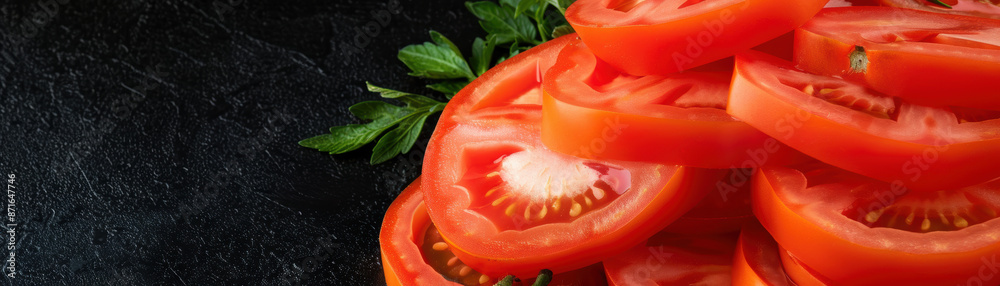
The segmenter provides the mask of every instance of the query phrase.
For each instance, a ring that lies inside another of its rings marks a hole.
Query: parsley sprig
[[[449,99],[492,66],[530,48],[562,35],[574,33],[564,18],[565,10],[574,0],[499,0],[499,2],[487,1],[465,2],[466,8],[479,19],[479,24],[487,33],[485,38],[477,37],[472,44],[471,54],[467,59],[453,42],[439,32],[430,31],[431,41],[407,46],[399,50],[398,57],[410,70],[409,75],[437,81],[425,87],[441,93]],[[382,101],[364,101],[350,107],[349,111],[365,123],[331,127],[329,133],[300,141],[299,145],[332,154],[340,154],[356,150],[377,140],[370,160],[370,164],[378,164],[410,151],[418,138],[428,118],[443,110],[447,103],[423,95],[384,88],[366,82],[369,91],[381,94],[382,98],[395,100],[405,104],[401,106]],[[499,50],[507,53],[494,53]]]

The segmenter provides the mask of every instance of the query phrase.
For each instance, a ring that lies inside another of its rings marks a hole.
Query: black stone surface
[[[321,133],[331,126],[359,122],[346,111],[351,104],[379,97],[364,90],[364,82],[429,94],[422,81],[409,77],[395,54],[403,46],[428,40],[427,30],[437,29],[465,48],[482,31],[460,1],[356,0],[347,1],[34,0],[0,4],[0,175],[15,174],[16,279],[0,279],[2,284],[27,285],[384,285],[377,241],[382,216],[393,198],[420,172],[421,151],[374,167],[368,164],[371,145],[351,154],[332,156],[297,146],[296,141]],[[371,36],[356,38],[366,25]],[[426,142],[431,128],[426,128],[421,141]]]

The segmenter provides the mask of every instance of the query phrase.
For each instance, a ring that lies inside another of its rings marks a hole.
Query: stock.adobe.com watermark
[[[976,275],[966,280],[967,283],[955,285],[958,286],[979,286],[1000,285],[1000,267],[1000,262],[997,254],[994,254],[988,258],[984,256],[981,259],[982,264],[979,268]]]
[[[398,15],[402,12],[402,8],[398,0],[389,0],[384,9],[377,9],[370,11],[372,19],[363,25],[352,29],[353,37],[350,37],[350,41],[338,43],[340,45],[334,44],[335,48],[345,55],[349,56],[361,53],[366,48],[370,45],[374,38],[378,37],[382,32],[392,21],[393,15]]]
[[[724,32],[726,26],[735,22],[736,16],[732,8],[727,8],[721,12],[718,19],[708,20],[703,21],[702,24],[705,29],[699,33],[686,38],[687,45],[683,53],[679,52],[675,52],[671,56],[678,70],[684,70],[684,67],[694,62],[694,60],[702,55],[705,48],[709,47],[714,44],[716,39]],[[740,11],[748,9],[751,1],[745,1],[745,4],[739,7]]]
[[[11,73],[11,67],[16,66],[15,57],[5,49],[8,48],[19,46],[24,42],[35,37],[48,25],[57,17],[62,7],[70,3],[70,0],[39,0],[30,5],[28,16],[20,19],[13,19],[10,26],[12,27],[8,34],[10,47],[0,47],[0,69]],[[8,19],[0,19],[0,21],[5,21]]]

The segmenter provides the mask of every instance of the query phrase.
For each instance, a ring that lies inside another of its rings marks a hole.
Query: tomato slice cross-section
[[[752,168],[754,164],[781,164],[804,156],[725,112],[732,75],[731,64],[722,71],[693,71],[663,76],[633,76],[619,72],[598,58],[582,43],[565,45],[555,65],[547,72],[544,87],[542,138],[547,147],[553,150],[583,158],[638,161],[708,168]]]
[[[962,285],[974,279],[984,285],[997,285],[1000,275],[986,275],[1000,257],[1000,220],[996,217],[1000,209],[1000,180],[965,188],[930,192],[913,192],[903,187],[865,177],[819,163],[785,168],[763,168],[755,175],[753,194],[754,213],[779,244],[804,267],[836,285]]]
[[[826,285],[821,278],[813,276],[812,271],[799,264],[795,263],[770,235],[760,224],[755,221],[744,225],[740,233],[734,256],[732,280],[734,286],[790,286],[797,285],[801,286]]]
[[[696,235],[717,234],[738,232],[742,225],[755,220],[751,207],[751,184],[749,180],[753,173],[753,169],[724,169],[713,171],[721,175],[710,193],[692,209],[663,230],[663,232]]]
[[[598,262],[605,257],[624,251],[655,233],[693,207],[714,185],[705,170],[667,165],[620,161],[598,161],[578,158],[547,150],[538,137],[538,125],[480,123],[458,125],[448,132],[437,133],[428,148],[425,164],[425,198],[430,213],[442,234],[462,260],[489,275],[507,274],[528,275],[544,268],[559,272],[571,270]]]
[[[466,285],[470,286],[493,285],[503,277],[492,277],[484,275],[465,264],[451,252],[450,246],[443,239],[427,213],[420,187],[420,179],[418,178],[398,196],[390,206],[385,216],[379,236],[383,268],[387,284],[392,286],[411,285]],[[554,275],[551,285],[582,285],[593,286],[606,285],[601,264],[597,264],[575,271]],[[525,281],[531,283],[531,278]]]
[[[551,41],[508,60],[489,71],[452,99],[459,104],[447,106],[427,148],[423,169],[425,201],[430,215],[444,239],[463,262],[491,277],[513,274],[519,277],[532,277],[541,269],[550,269],[557,274],[596,263],[602,259],[628,249],[646,239],[689,210],[712,188],[709,172],[700,169],[650,163],[579,158],[551,151],[540,140],[541,110],[541,80],[546,69],[544,56],[553,54],[553,47],[562,47],[579,40],[573,35]]]
[[[932,106],[958,106],[996,110],[1000,110],[1000,98],[993,83],[1000,81],[1000,24],[998,20],[888,7],[843,7],[825,9],[796,31],[794,57],[797,67],[811,73],[840,77],[870,86],[874,90],[918,104]]]
[[[748,52],[737,57],[736,69],[728,109],[729,113],[789,146],[824,162],[857,173],[917,190],[943,190],[979,184],[1000,177],[1000,121],[997,113],[983,111],[921,106],[899,100],[842,79],[810,74],[796,70],[787,62],[762,53]]]
[[[618,69],[634,75],[667,74],[682,71],[725,58],[768,41],[792,30],[804,23],[824,6],[827,0],[800,0],[794,1],[772,0],[723,0],[719,1],[681,0],[578,0],[566,10],[566,18],[596,55]]]
[[[731,285],[733,254],[737,238],[735,234],[723,235],[686,235],[666,233],[659,233],[643,243],[619,255],[606,259],[603,263],[610,285]]]
[[[941,13],[958,14],[985,18],[1000,19],[1000,1],[994,0],[942,0],[941,2],[951,6],[946,7],[927,0],[876,0],[883,6],[897,7],[936,12]]]

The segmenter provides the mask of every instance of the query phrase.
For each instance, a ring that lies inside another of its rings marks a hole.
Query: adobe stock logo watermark
[[[618,137],[630,126],[621,122],[621,118],[617,116],[604,119],[604,125],[600,133],[601,136],[590,140],[589,144],[580,147],[577,151],[570,154],[575,157],[586,158],[593,158],[597,155],[606,152],[609,144],[616,141],[620,138]]]
[[[724,202],[728,201],[729,194],[737,192],[741,187],[750,182],[753,175],[758,169],[766,164],[778,152],[783,148],[790,148],[779,144],[778,140],[774,138],[766,138],[761,147],[747,150],[746,152],[749,158],[738,166],[729,167],[734,170],[728,180],[716,182],[716,187]],[[780,132],[779,136],[783,138],[792,138],[798,129],[803,127],[806,121],[811,118],[811,114],[803,109],[798,109],[795,113],[787,114],[781,119],[775,122],[775,129]]]
[[[363,49],[367,48],[371,44],[372,40],[380,35],[383,29],[391,23],[393,15],[398,15],[402,12],[402,8],[398,0],[389,0],[384,9],[379,9],[370,11],[373,20],[360,27],[353,27],[354,35],[349,42],[343,42],[339,43],[339,47],[335,44],[334,46],[343,54],[349,56],[361,53]]]
[[[32,11],[29,16],[22,19],[20,25],[15,21],[12,25],[17,27],[12,28],[15,31],[11,34],[10,39],[11,46],[18,46],[22,43],[35,37],[40,33],[42,29],[52,22],[59,13],[61,7],[70,3],[70,0],[41,0],[36,2],[34,6],[30,8]],[[15,66],[16,62],[11,54],[8,51],[4,50],[0,52],[0,59],[6,60],[7,64],[0,64],[0,68],[3,68],[6,72],[10,72],[11,68],[7,65]]]
[[[920,155],[915,155],[901,165],[902,172],[906,175],[911,175],[908,179],[912,182],[916,182],[922,175],[927,170],[940,159],[940,153],[948,150],[951,142],[944,139],[939,138],[935,145],[924,148]],[[877,213],[895,203],[897,199],[907,194],[910,190],[906,188],[904,180],[894,180],[890,185],[890,189],[880,191],[875,193],[876,200],[871,203],[866,207],[858,208],[856,220],[870,226],[874,225],[877,219],[867,217],[871,213]]]
[[[983,286],[996,285],[1000,284],[1000,279],[995,279],[1000,272],[1000,262],[997,254],[994,254],[990,257],[981,257],[982,265],[978,268],[977,275],[968,279],[965,284],[958,284],[955,286]]]
[[[663,245],[659,246],[648,246],[647,249],[648,255],[641,265],[631,268],[629,272],[626,273],[626,280],[629,281],[628,285],[644,285],[651,281],[653,273],[661,272],[668,261],[674,254],[665,251]]]
[[[730,7],[721,12],[718,19],[702,21],[702,24],[705,29],[696,35],[686,37],[687,46],[683,53],[675,52],[671,56],[678,70],[684,70],[684,67],[694,62],[694,59],[699,57],[703,54],[704,49],[714,44],[716,39],[724,32],[726,26],[735,22],[734,8]],[[750,5],[750,1],[744,1],[744,4],[737,8],[740,11],[748,9]]]

